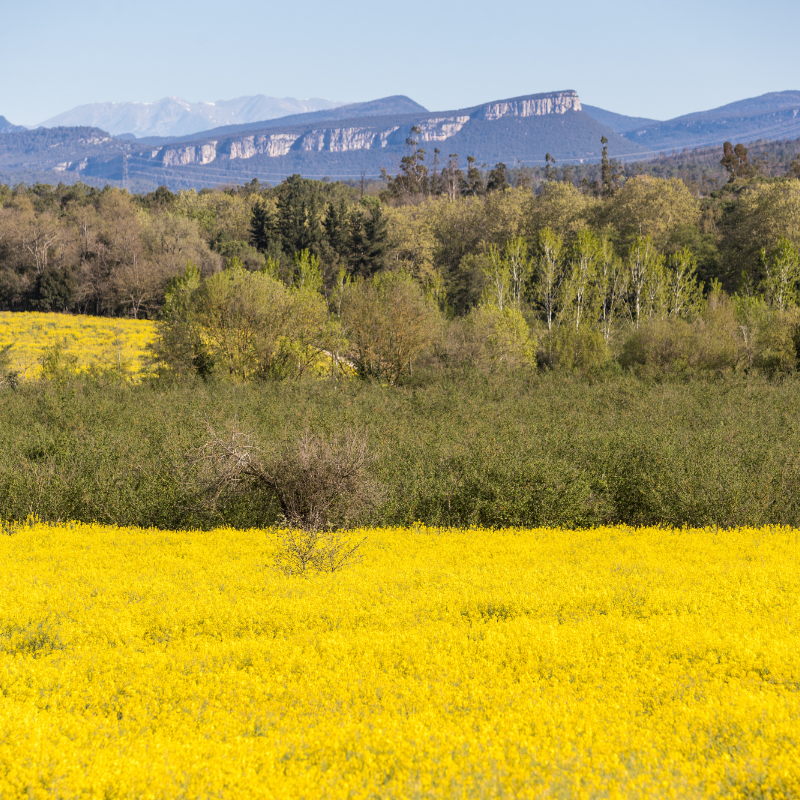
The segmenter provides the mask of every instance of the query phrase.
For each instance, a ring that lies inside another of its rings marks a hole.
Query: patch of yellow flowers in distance
[[[789,528],[688,530],[605,528],[586,530],[451,530],[426,528],[366,530],[363,562],[342,573],[288,578],[270,567],[276,548],[275,531],[177,532],[29,522],[0,539],[0,797],[123,798],[798,798],[800,789],[800,532]]]
[[[42,359],[46,352],[56,346],[61,348],[65,363],[76,372],[86,372],[94,369],[121,373],[127,380],[138,380],[147,370],[146,350],[157,337],[156,325],[153,321],[38,312],[0,312],[0,349],[11,344],[9,368],[25,379],[38,377],[42,372]]]

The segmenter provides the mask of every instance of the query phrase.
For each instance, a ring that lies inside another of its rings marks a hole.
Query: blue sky
[[[576,89],[583,102],[622,113],[664,119],[772,91],[800,89],[800,55],[797,48],[800,1],[768,0],[756,4],[732,0],[675,0],[659,3],[625,0],[495,1],[408,0],[392,3],[362,0],[212,1],[177,2],[148,0],[126,3],[103,0],[1,0],[0,113],[16,124],[32,125],[79,104],[104,101],[153,101],[168,95],[210,101],[252,94],[357,101],[404,93],[434,111],[459,108],[494,99],[564,89]]]

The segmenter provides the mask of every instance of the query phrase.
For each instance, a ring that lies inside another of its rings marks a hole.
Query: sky
[[[397,94],[407,95],[431,110],[449,110],[525,94],[574,89],[585,103],[628,115],[665,119],[773,91],[800,90],[800,58],[795,41],[800,24],[800,1],[766,0],[756,4],[737,0],[676,0],[660,4],[639,0],[558,0],[546,3],[535,0],[407,0],[391,3],[374,0],[239,0],[235,2],[146,0],[129,3],[107,0],[0,0],[0,114],[16,124],[33,125],[78,105],[94,102],[151,101],[174,95],[193,102],[226,99],[252,94],[356,102]]]

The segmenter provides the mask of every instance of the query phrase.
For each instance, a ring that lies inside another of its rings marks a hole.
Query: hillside
[[[91,159],[107,159],[115,157],[121,163],[121,143],[102,130],[90,127],[61,128],[26,130],[9,133],[0,133],[0,173],[11,174],[20,171],[52,171],[57,174],[68,171],[79,172],[85,169]]]
[[[627,116],[589,105],[583,104],[582,107],[585,112],[594,119],[618,133],[623,134],[634,129],[648,125],[659,124],[658,120],[643,117]]]
[[[693,113],[662,122],[646,123],[624,133],[625,137],[654,154],[664,151],[710,146],[721,144],[726,140],[735,141],[775,140],[795,138],[800,135],[800,91],[786,91],[768,94],[729,104],[715,109]]]

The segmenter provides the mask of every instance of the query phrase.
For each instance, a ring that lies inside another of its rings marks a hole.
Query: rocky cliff
[[[422,144],[444,142],[456,135],[472,121],[492,122],[506,118],[522,118],[561,115],[581,111],[581,104],[576,91],[564,91],[497,101],[451,113],[409,115],[354,120],[352,124],[331,123],[304,129],[298,126],[266,132],[227,137],[198,143],[183,143],[140,152],[138,158],[145,158],[169,167],[208,164],[216,160],[248,159],[257,156],[280,157],[292,153],[344,153],[356,151],[404,147],[406,139],[411,136]]]

